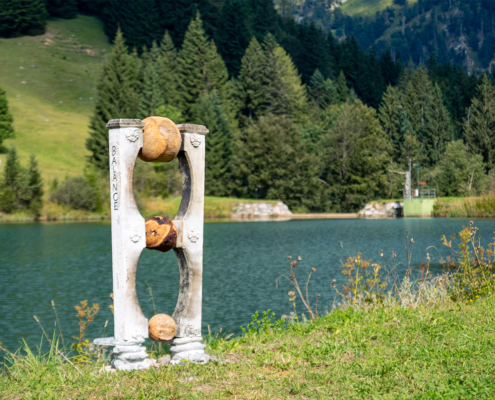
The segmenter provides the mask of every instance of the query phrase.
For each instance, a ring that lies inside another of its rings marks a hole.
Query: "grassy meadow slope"
[[[45,35],[7,39],[0,39],[0,86],[6,90],[10,108],[14,118],[15,138],[4,142],[5,147],[15,146],[25,166],[31,152],[37,156],[45,183],[54,178],[62,179],[66,176],[78,175],[82,173],[88,153],[84,145],[88,132],[89,119],[93,108],[97,81],[102,65],[103,57],[110,49],[110,44],[103,31],[103,24],[95,18],[86,16],[80,16],[72,20],[50,19]],[[0,158],[4,164],[6,154],[1,154]]]
[[[348,0],[341,6],[343,12],[349,15],[354,15],[359,14],[364,17],[369,16],[373,16],[377,11],[381,11],[388,7],[393,7],[397,9],[401,7],[394,6],[393,0]],[[408,4],[412,4],[418,0],[408,0]]]

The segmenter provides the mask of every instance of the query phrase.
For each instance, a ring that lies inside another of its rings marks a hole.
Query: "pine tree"
[[[215,89],[222,98],[224,87],[228,79],[228,73],[223,61],[217,52],[214,43],[207,41],[199,13],[191,23],[186,33],[183,45],[178,57],[179,85],[181,100],[181,110],[187,119],[191,117],[191,108],[201,94],[209,94]]]
[[[249,43],[250,34],[247,25],[247,14],[244,5],[244,1],[240,0],[227,0],[222,9],[220,16],[215,38],[220,55],[221,54],[231,76],[237,76],[240,70],[241,64],[241,60]]]
[[[422,126],[423,110],[422,105],[419,100],[417,92],[412,81],[409,81],[403,94],[402,99],[402,103],[408,116],[409,121],[412,125],[412,129],[416,132],[420,131]]]
[[[486,74],[483,74],[470,108],[470,116],[467,124],[465,128],[465,134],[466,140],[469,145],[471,151],[475,154],[481,154],[483,157],[483,161],[489,169],[495,167],[495,89],[492,83]]]
[[[432,85],[427,72],[420,67],[412,76],[405,92],[404,102],[404,106],[406,109],[414,130],[418,133],[418,136],[422,138],[425,125],[425,110],[432,92]]]
[[[233,98],[237,112],[236,116],[241,126],[245,126],[262,114],[265,106],[265,89],[264,85],[265,73],[264,69],[265,65],[265,56],[262,47],[256,38],[253,38],[250,43],[242,60],[241,64],[241,68],[238,80],[235,82]]]
[[[26,198],[25,193],[26,181],[26,175],[24,169],[21,167],[19,159],[17,155],[16,149],[13,147],[9,149],[5,165],[3,169],[3,174],[0,186],[0,210],[11,214],[14,210],[22,207],[22,203]]]
[[[305,144],[301,141],[299,132],[291,119],[284,116],[274,116],[270,114],[259,118],[255,124],[246,129],[242,130],[241,135],[235,140],[232,167],[234,178],[235,195],[243,198],[272,199],[279,199],[283,201],[292,209],[297,208],[305,210],[312,210],[315,206],[315,202],[319,202],[321,198],[318,191],[323,185],[317,181],[318,165],[305,149]]]
[[[266,61],[271,65],[272,61],[275,68],[276,75],[271,80],[272,82],[280,80],[281,86],[275,89],[274,95],[279,103],[285,98],[288,98],[288,108],[285,114],[293,118],[295,122],[301,122],[305,117],[307,113],[307,91],[304,84],[303,86],[301,77],[290,56],[286,53],[284,49],[275,42],[275,46],[272,51],[273,57],[273,62],[268,50]],[[275,94],[278,89],[282,92],[279,95]],[[275,109],[269,110],[276,114]],[[265,69],[269,70],[269,64]]]
[[[160,107],[165,105],[165,98],[164,94],[165,88],[162,84],[158,70],[163,69],[161,65],[163,61],[161,50],[154,41],[149,52],[146,50],[143,51],[143,55],[141,60],[142,64],[141,68],[142,76],[141,94],[138,114],[139,118],[144,119],[150,116],[156,115],[156,110]]]
[[[439,194],[443,196],[468,196],[479,195],[483,193],[485,189],[487,178],[483,161],[483,156],[480,154],[472,154],[462,140],[450,142],[438,164],[438,168],[439,172],[438,177]]]
[[[229,183],[230,177],[229,164],[231,156],[232,134],[232,127],[222,107],[219,95],[215,91],[208,95],[202,95],[192,109],[192,114],[194,123],[204,125],[210,130],[206,138],[206,147],[205,194],[212,196],[226,196],[230,194],[229,189]]]
[[[391,154],[393,162],[400,164],[404,164],[407,160],[402,159],[403,138],[399,128],[399,118],[400,110],[402,107],[400,95],[398,88],[389,86],[384,94],[382,103],[379,109],[379,119],[386,136],[391,144]]]
[[[345,76],[342,70],[341,69],[337,82],[337,89],[338,97],[340,102],[344,102],[348,99],[349,95],[349,88],[348,88]]]
[[[330,79],[325,80],[323,76],[318,69],[317,69],[311,78],[310,83],[308,88],[308,92],[311,98],[320,108],[324,108],[329,105],[337,102],[338,95],[336,87]]]
[[[14,129],[12,124],[13,122],[13,118],[9,111],[7,99],[5,90],[0,87],[0,149],[2,146],[3,141],[12,137],[14,133]]]
[[[134,59],[128,53],[121,31],[118,31],[115,39],[115,43],[110,57],[104,62],[103,71],[98,86],[98,98],[95,106],[95,110],[90,122],[90,136],[86,141],[86,147],[91,153],[89,160],[96,168],[103,170],[107,170],[109,153],[108,142],[108,130],[106,127],[107,122],[112,119],[123,118],[136,118],[138,111],[137,107],[139,103],[137,71]]]
[[[319,69],[321,74],[326,78],[330,76],[332,67],[331,59],[326,46],[326,40],[324,32],[315,25],[313,21],[308,25],[304,24],[299,26],[298,34],[299,46],[299,50],[295,60],[302,77],[302,81],[308,84],[315,70]]]
[[[425,126],[423,136],[423,145],[426,151],[426,155],[430,165],[435,165],[440,159],[442,154],[444,154],[448,144],[454,139],[452,123],[448,112],[443,102],[443,96],[440,88],[436,82],[426,103],[425,114]]]
[[[43,0],[3,0],[0,6],[0,37],[15,37],[25,35],[40,35],[45,33],[47,11]]]
[[[42,179],[41,174],[38,168],[38,164],[34,155],[31,155],[29,167],[27,173],[27,191],[29,198],[28,202],[27,207],[31,214],[35,216],[36,218],[39,217],[43,206],[43,183]]]
[[[165,106],[165,102],[163,92],[163,88],[160,84],[159,76],[151,60],[145,68],[143,82],[143,86],[141,94],[141,98],[138,115],[140,119],[144,119],[148,117],[156,115],[155,111],[161,106]]]
[[[398,110],[398,115],[397,126],[401,140],[401,144],[402,146],[400,160],[407,165],[408,159],[412,160],[419,164],[421,164],[423,160],[423,149],[411,122],[410,121],[409,116],[406,109],[401,106]]]
[[[71,19],[76,17],[78,12],[78,5],[76,0],[47,0],[46,4],[47,10],[50,15],[58,18]]]
[[[159,41],[162,37],[164,33],[160,16],[158,5],[156,0],[128,0],[124,1],[118,0],[109,0],[105,10],[103,18],[105,25],[105,32],[109,38],[115,37],[119,28],[126,39],[126,43],[129,48],[136,48],[140,54],[144,46],[150,48],[153,41]]]
[[[322,141],[322,145],[327,149],[322,158],[323,166],[321,177],[330,187],[328,195],[334,205],[335,210],[341,212],[355,211],[364,205],[371,199],[386,196],[388,185],[387,180],[388,168],[390,164],[390,150],[388,142],[377,118],[375,110],[363,104],[360,100],[356,100],[354,105],[346,102],[336,107],[337,112],[335,121]]]
[[[171,105],[176,106],[178,102],[179,98],[177,76],[178,78],[177,67],[177,52],[173,43],[170,35],[167,30],[165,34],[160,46],[161,52],[161,57],[159,57],[156,63],[156,68],[160,81],[160,85],[162,89],[165,103],[167,105]]]
[[[278,30],[278,16],[273,3],[273,0],[248,0],[250,4],[251,26],[253,32],[258,41],[262,42],[267,34],[270,33],[275,35]]]

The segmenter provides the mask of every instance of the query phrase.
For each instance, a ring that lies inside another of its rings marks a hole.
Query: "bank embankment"
[[[357,218],[357,214],[349,213],[293,213],[285,203],[275,200],[257,200],[205,196],[204,214],[205,220],[221,220],[244,221],[302,219],[350,219]],[[44,206],[39,217],[35,217],[24,212],[10,214],[0,213],[0,223],[30,222],[37,221],[43,222],[50,221],[97,221],[110,219],[110,208],[100,212],[93,212],[82,210],[75,210],[68,207],[58,205],[47,201]],[[159,198],[139,199],[138,206],[141,213],[146,219],[155,216],[164,216],[172,219],[178,212],[181,201],[181,196],[164,199]]]

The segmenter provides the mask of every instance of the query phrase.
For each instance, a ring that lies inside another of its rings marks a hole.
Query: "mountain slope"
[[[340,40],[349,36],[355,36],[362,47],[367,48],[374,46],[378,53],[390,49],[394,53],[401,53],[402,59],[407,63],[410,58],[417,65],[426,63],[432,53],[441,64],[451,62],[464,67],[470,73],[490,70],[495,63],[495,2],[491,0],[462,1],[458,0],[352,0],[314,1],[304,0],[298,4],[291,0],[292,12],[297,21],[313,21],[327,31],[332,31],[335,37]],[[277,8],[282,13],[282,1]]]
[[[47,181],[57,178],[62,180],[65,176],[82,174],[85,164],[85,158],[88,154],[84,146],[96,91],[96,85],[100,72],[104,55],[111,47],[103,31],[103,24],[94,17],[81,16],[72,20],[50,20],[45,35],[8,39],[0,39],[0,86],[6,90],[10,108],[14,118],[15,138],[4,142],[5,147],[16,146],[22,162],[26,166],[28,156],[33,153],[37,156],[43,177]],[[3,165],[6,155],[0,155]]]

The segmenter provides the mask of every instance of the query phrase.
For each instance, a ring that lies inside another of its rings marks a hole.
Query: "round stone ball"
[[[143,129],[143,147],[137,156],[144,161],[149,162],[168,162],[173,160],[177,155],[180,150],[182,142],[180,131],[174,122],[167,118],[161,117],[149,117],[142,121],[145,125]]]
[[[164,314],[158,314],[149,319],[149,336],[153,341],[158,342],[162,342],[169,341],[174,338],[177,330],[176,324],[172,317],[168,315]]]

